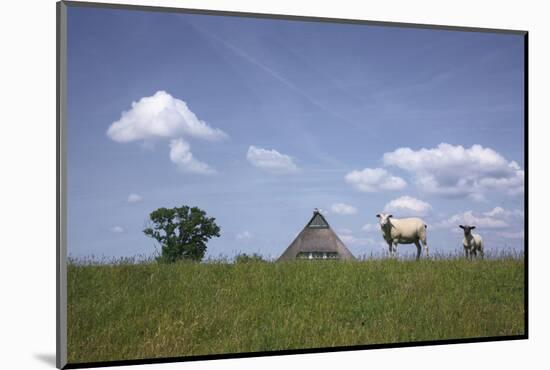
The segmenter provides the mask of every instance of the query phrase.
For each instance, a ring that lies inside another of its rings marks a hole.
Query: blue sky
[[[450,253],[461,249],[460,223],[476,224],[488,250],[523,249],[524,170],[523,37],[514,35],[166,13],[68,7],[68,248],[70,256],[129,256],[154,253],[155,242],[142,233],[150,212],[159,207],[198,206],[217,219],[222,235],[209,242],[207,256],[232,256],[239,252],[256,252],[272,258],[279,256],[308,221],[314,208],[321,208],[329,223],[356,256],[385,251],[375,214],[386,211],[397,217],[420,216],[427,222],[430,250]],[[413,252],[414,246],[401,246],[399,252]]]

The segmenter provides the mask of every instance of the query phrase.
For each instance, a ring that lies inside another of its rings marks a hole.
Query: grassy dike
[[[356,262],[320,261],[300,261],[284,263],[207,263],[84,265],[70,264],[68,270],[68,358],[71,363],[147,358],[311,348],[509,335],[524,334],[524,258],[501,258],[492,260],[469,261],[462,259],[423,261],[372,260]]]

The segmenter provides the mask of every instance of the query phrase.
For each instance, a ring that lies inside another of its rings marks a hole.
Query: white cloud
[[[348,235],[353,234],[353,231],[351,229],[345,228],[340,228],[339,230],[338,228],[338,233],[344,235]]]
[[[142,140],[168,139],[186,136],[214,141],[224,139],[228,137],[222,130],[213,128],[199,118],[190,110],[185,102],[172,96],[164,91],[157,91],[153,96],[145,97],[136,102],[132,102],[131,109],[122,113],[120,119],[112,123],[107,132],[107,136],[116,142],[128,142]]]
[[[127,201],[129,203],[137,203],[143,201],[143,197],[138,194],[133,193],[128,196]]]
[[[368,224],[370,223],[363,225],[361,229],[364,231],[369,232],[376,231],[380,230],[380,228],[379,224]]]
[[[252,234],[248,231],[246,230],[242,232],[241,232],[236,235],[236,240],[240,241],[244,241],[249,240],[252,238]]]
[[[450,228],[452,232],[461,233],[461,229],[458,229],[458,225],[463,224],[475,225],[479,229],[507,229],[494,234],[509,239],[520,239],[524,237],[523,231],[514,231],[522,228],[524,216],[524,212],[520,209],[510,210],[497,206],[491,210],[484,212],[475,212],[471,210],[461,213],[456,214],[433,225],[434,228]],[[486,231],[482,231],[482,235],[485,235]]]
[[[524,230],[520,230],[522,231],[514,232],[503,232],[499,233],[499,235],[505,238],[510,239],[524,239]]]
[[[484,212],[484,216],[485,215],[490,217],[503,215],[506,211],[501,207],[498,206],[493,209],[493,210],[486,212]]]
[[[248,150],[246,158],[253,166],[275,174],[282,174],[295,173],[299,171],[299,169],[293,161],[293,160],[290,156],[281,153],[276,150],[270,150],[261,148],[251,145]]]
[[[430,204],[421,200],[408,196],[403,196],[398,198],[391,201],[385,205],[384,211],[387,213],[392,212],[396,213],[396,216],[424,216],[428,214],[432,209]]]
[[[388,166],[394,166],[409,172],[414,176],[415,182],[420,188],[427,192],[452,197],[461,197],[468,196],[475,200],[485,200],[483,193],[494,190],[503,191],[510,195],[522,194],[524,190],[524,172],[516,162],[507,160],[497,152],[489,148],[485,148],[480,145],[474,145],[468,149],[459,145],[455,146],[445,143],[441,143],[435,148],[427,149],[423,148],[416,151],[409,148],[400,148],[392,152],[385,153],[383,157],[384,164]]]
[[[399,177],[391,175],[389,172],[381,168],[366,168],[362,170],[355,170],[346,174],[345,181],[353,186],[358,190],[365,192],[374,192],[382,190],[396,190],[403,189],[407,185],[406,181]]]
[[[125,232],[124,228],[123,228],[120,226],[114,226],[109,229],[109,230],[114,233],[123,233]]]
[[[375,245],[376,241],[372,238],[358,238],[354,236],[349,234],[344,234],[346,235],[341,235],[339,236],[340,238],[346,245],[351,246],[362,246]]]
[[[457,228],[461,224],[473,225],[479,228],[486,228],[490,229],[497,228],[505,228],[509,227],[509,223],[502,219],[481,214],[480,214],[470,210],[462,213],[456,214],[445,220],[439,222],[434,225],[435,227],[448,228]]]
[[[157,91],[154,95],[142,98],[136,102],[132,102],[131,109],[122,113],[120,119],[112,123],[107,131],[107,136],[117,142],[123,142],[142,141],[145,148],[151,149],[155,141],[161,139],[170,140],[170,158],[182,171],[203,174],[211,174],[216,172],[206,164],[194,158],[189,145],[183,138],[197,138],[212,141],[218,141],[229,137],[221,130],[210,126],[205,122],[201,120],[190,110],[185,102],[172,96],[164,91]],[[129,196],[128,202],[142,201],[135,197],[133,201]]]
[[[179,169],[185,172],[201,174],[213,174],[217,172],[206,164],[194,158],[194,157],[190,150],[190,146],[187,142],[180,138],[181,139],[175,139],[170,142],[170,157],[171,161],[177,165]]]
[[[476,202],[485,202],[487,201],[486,196],[481,193],[472,193],[468,195],[469,196],[467,197]]]
[[[330,213],[329,210],[320,208],[318,210],[322,215],[326,215]]]
[[[523,211],[518,209],[514,210],[507,210],[501,207],[497,206],[492,210],[484,213],[485,216],[493,217],[497,217],[507,219],[523,219],[524,217],[524,213]]]
[[[374,238],[370,237],[356,237],[351,229],[345,228],[341,228],[337,230],[339,238],[348,246],[374,246],[378,244]]]
[[[350,205],[343,203],[336,203],[331,205],[331,211],[337,214],[342,215],[349,215],[356,214],[358,209]]]

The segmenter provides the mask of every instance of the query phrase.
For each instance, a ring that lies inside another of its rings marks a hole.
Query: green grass
[[[227,263],[181,263],[166,265],[152,263],[107,265],[68,265],[68,358],[70,363],[132,359],[327,347],[524,334],[524,258],[503,258],[493,260],[475,261],[456,259],[429,261],[399,261],[386,259],[344,263],[336,261],[231,264]]]

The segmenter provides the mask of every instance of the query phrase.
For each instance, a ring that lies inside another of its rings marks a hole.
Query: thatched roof
[[[330,226],[323,215],[316,209],[312,217],[300,233],[279,258],[279,261],[295,259],[301,253],[309,254],[310,253],[329,254],[343,260],[352,260],[356,258],[351,253]]]

